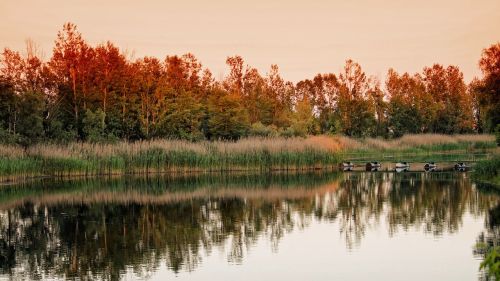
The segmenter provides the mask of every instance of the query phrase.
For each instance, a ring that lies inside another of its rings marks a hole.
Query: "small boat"
[[[456,171],[461,171],[461,172],[465,171],[470,167],[468,166],[464,163],[462,162],[460,162],[456,164],[455,165],[454,167]]]
[[[395,170],[397,173],[406,172],[410,171],[409,170],[409,167],[399,167],[401,168],[396,167]]]
[[[437,164],[434,162],[429,162],[425,164],[424,167],[426,169],[428,169],[437,168]]]
[[[344,162],[340,164],[340,169],[342,169],[344,171],[352,171],[355,166],[354,163],[350,162]]]
[[[366,165],[366,171],[370,171],[373,172],[378,171],[381,167],[381,163],[376,161],[372,162],[368,162]]]
[[[398,169],[409,168],[410,166],[411,165],[407,162],[399,162],[395,164],[396,169]]]
[[[381,167],[381,163],[379,162],[373,161],[375,162],[369,162],[366,164],[366,168],[368,169],[377,168],[377,169]]]
[[[350,162],[343,162],[341,165],[341,167],[346,168],[350,167],[354,167],[354,163]]]
[[[437,168],[437,164],[434,162],[429,162],[424,165],[424,170],[427,171],[435,171]]]

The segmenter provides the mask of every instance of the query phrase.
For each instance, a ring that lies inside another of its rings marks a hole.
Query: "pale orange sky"
[[[312,78],[316,73],[339,72],[347,58],[351,58],[361,64],[367,74],[384,78],[389,66],[399,71],[419,72],[424,67],[436,63],[457,65],[462,70],[467,81],[480,74],[477,64],[482,49],[500,41],[500,0],[444,0],[422,1],[390,0],[383,1],[353,0],[320,1],[266,0],[239,1],[233,0],[126,1],[63,0],[0,0],[0,48],[7,47],[18,50],[24,50],[25,39],[31,38],[44,50],[46,60],[50,57],[57,32],[65,22],[70,21],[76,24],[86,40],[93,45],[109,40],[121,48],[134,52],[136,58],[147,55],[163,58],[167,55],[193,53],[219,78],[226,72],[225,60],[227,56],[238,54],[265,76],[271,64],[278,64],[283,77],[294,82],[307,78]]]

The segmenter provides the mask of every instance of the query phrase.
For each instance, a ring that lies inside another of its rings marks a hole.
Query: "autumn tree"
[[[304,136],[310,134],[343,134],[355,137],[379,136],[386,137],[397,137],[410,133],[441,133],[494,132],[496,127],[500,131],[499,70],[500,44],[495,44],[484,50],[479,63],[484,76],[466,85],[459,67],[435,64],[418,73],[398,73],[390,68],[384,85],[375,77],[368,77],[358,63],[348,59],[341,73],[321,73],[295,84],[281,77],[278,66],[273,64],[264,76],[238,56],[227,57],[226,62],[229,69],[227,76],[221,79],[214,79],[211,70],[203,68],[201,63],[193,54],[169,55],[162,60],[153,57],[133,58],[110,42],[89,46],[73,23],[66,23],[57,35],[51,57],[45,63],[34,41],[27,41],[26,54],[5,48],[0,56],[0,141],[25,145],[44,140],[63,142],[78,140],[95,141],[110,141],[118,139],[135,140],[157,138],[169,138],[193,140],[206,139],[220,139],[235,140],[248,135],[265,136]]]
[[[355,136],[359,137],[373,135],[373,126],[375,123],[375,113],[373,104],[368,97],[368,91],[369,89],[366,75],[362,70],[360,65],[351,60],[347,60],[343,71],[339,77],[339,90],[337,106],[338,113],[340,117],[342,129],[343,133],[349,136]]]
[[[163,69],[159,59],[149,57],[145,57],[135,62],[133,67],[137,68],[134,79],[136,80],[140,104],[139,111],[139,118],[141,126],[141,132],[146,138],[150,138],[151,128],[155,124],[159,111],[157,100],[162,97],[157,90],[160,84],[160,80],[163,74]]]
[[[226,64],[229,66],[230,70],[229,74],[224,82],[224,86],[227,91],[241,95],[243,94],[243,87],[244,65],[244,59],[240,56],[235,56],[226,58]]]
[[[57,91],[58,103],[62,103],[64,107],[68,106],[74,120],[73,124],[67,126],[74,128],[79,128],[80,116],[80,110],[82,103],[86,102],[87,89],[81,86],[85,84],[84,78],[88,72],[89,61],[93,55],[93,50],[84,40],[74,24],[67,23],[63,26],[63,30],[58,33],[51,59],[48,64],[51,72],[57,82]]]
[[[497,129],[500,123],[500,43],[496,43],[483,51],[479,64],[480,67],[483,74],[483,78],[480,85],[477,86],[478,96],[478,110],[484,113],[484,117],[482,117],[484,124],[484,128],[486,132],[492,132]]]
[[[106,44],[99,45],[95,48],[94,71],[95,76],[94,81],[98,88],[97,100],[101,105],[102,112],[106,115],[107,114],[110,101],[115,103],[121,89],[121,81],[125,72],[126,64],[125,58],[118,48],[108,41]]]
[[[17,52],[5,49],[1,57],[2,68],[0,68],[1,89],[0,106],[0,112],[3,122],[2,126],[6,126],[6,133],[10,134],[5,136],[6,141],[15,139],[25,146],[43,139],[45,133],[44,126],[44,120],[46,109],[46,98],[44,86],[43,64],[41,60],[37,55],[31,41],[28,41],[26,56],[22,56]]]
[[[466,85],[463,79],[463,75],[457,67],[453,66],[449,66],[446,68],[438,64],[436,64],[431,67],[424,68],[423,73],[423,82],[427,93],[427,97],[433,100],[437,106],[435,116],[431,123],[431,131],[437,133],[448,133],[446,134],[471,132],[473,127],[473,117],[471,100],[467,93]]]
[[[389,129],[392,136],[399,137],[407,133],[418,133],[422,131],[423,123],[421,117],[423,112],[419,112],[418,102],[419,92],[420,91],[418,77],[414,76],[410,76],[407,72],[400,76],[394,69],[389,69],[386,80],[386,89],[390,100],[389,101],[387,111]]]
[[[279,72],[279,68],[276,64],[272,64],[269,73],[265,79],[266,87],[266,93],[270,93],[267,95],[273,100],[272,123],[277,127],[286,127],[290,126],[293,103],[294,85],[290,82],[286,82],[281,76]]]
[[[244,107],[243,108],[241,97],[235,93],[229,94],[219,89],[213,92],[210,96],[208,103],[208,109],[206,138],[211,139],[236,140],[247,135],[250,125],[248,113]]]

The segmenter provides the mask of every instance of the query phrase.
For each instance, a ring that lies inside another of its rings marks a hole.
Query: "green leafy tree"
[[[388,115],[389,117],[388,123],[390,132],[393,137],[400,137],[405,134],[410,133],[418,133],[420,129],[420,123],[421,125],[420,116],[418,110],[414,107],[408,105],[396,100],[392,100],[389,105]]]
[[[28,145],[42,140],[45,134],[44,125],[45,99],[43,95],[38,93],[27,92],[22,95],[20,99],[19,112],[18,131],[21,137],[21,143],[24,145]]]
[[[5,143],[11,143],[15,141],[17,120],[18,118],[18,104],[18,97],[15,93],[13,87],[2,77],[0,77],[0,126],[1,130],[0,137],[0,142]]]
[[[241,98],[236,94],[229,94],[219,91],[209,98],[208,105],[208,119],[206,136],[210,139],[215,139],[236,140],[248,134],[250,126],[248,113],[242,104]]]
[[[102,142],[111,141],[114,137],[106,133],[105,114],[101,108],[96,109],[98,110],[93,111],[89,109],[86,110],[85,115],[83,119],[83,132],[86,140],[90,142]]]
[[[165,111],[161,113],[158,119],[155,130],[155,137],[163,137],[180,139],[195,140],[203,139],[203,134],[201,130],[201,125],[204,115],[201,104],[194,98],[192,93],[186,92],[182,92],[176,97],[168,100],[165,107]]]
[[[313,114],[313,108],[309,100],[307,98],[298,102],[296,106],[296,110],[294,118],[293,118],[291,127],[295,136],[305,136],[309,134],[315,134],[319,132],[319,124],[315,118]]]

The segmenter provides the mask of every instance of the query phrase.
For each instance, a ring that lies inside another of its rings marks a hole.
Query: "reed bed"
[[[484,150],[496,147],[494,137],[490,135],[448,135],[426,134],[424,135],[407,135],[398,139],[388,140],[369,138],[360,140],[341,136],[313,136],[306,138],[247,138],[236,142],[210,141],[193,142],[177,140],[157,140],[130,142],[120,142],[112,144],[100,144],[76,142],[65,145],[49,144],[38,144],[25,149],[17,146],[0,146],[0,178],[8,178],[14,176],[30,177],[43,176],[104,175],[163,172],[263,170],[300,170],[334,168],[341,160],[364,159],[368,156],[382,160],[387,155],[392,155],[393,159],[414,154],[419,157],[425,157],[445,151],[460,155],[471,154],[478,149]]]
[[[261,139],[255,138],[242,140],[238,142],[193,142],[174,140],[163,140],[141,141],[132,143],[124,142],[113,144],[72,143],[67,145],[41,144],[30,147],[25,150],[21,150],[17,147],[1,147],[0,154],[0,176],[18,175],[29,176],[39,176],[44,175],[57,176],[119,174],[182,171],[221,171],[244,170],[283,170],[314,169],[332,167],[341,161],[335,150],[324,145],[319,146],[307,139],[300,138],[286,139]]]
[[[494,135],[452,135],[430,134],[416,134],[411,135],[406,135],[397,139],[386,140],[377,138],[368,138],[361,140],[357,140],[344,137],[339,138],[344,149],[342,153],[342,158],[351,161],[404,161],[411,162],[434,161],[448,161],[471,162],[486,159],[492,154],[498,153],[496,146]]]
[[[343,147],[350,149],[367,150],[371,149],[378,150],[393,150],[416,149],[421,148],[426,149],[445,150],[471,148],[492,148],[496,147],[494,135],[480,135],[474,134],[454,135],[432,134],[410,134],[396,139],[388,140],[377,138],[367,138],[363,140],[358,140],[346,137],[340,137],[339,139]]]
[[[490,159],[478,162],[474,169],[473,176],[476,180],[493,185],[500,188],[500,155],[496,155]]]

